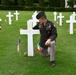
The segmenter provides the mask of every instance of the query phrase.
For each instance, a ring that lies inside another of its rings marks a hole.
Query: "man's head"
[[[40,23],[45,23],[46,19],[46,16],[44,11],[42,11],[38,13],[36,17],[38,19]]]

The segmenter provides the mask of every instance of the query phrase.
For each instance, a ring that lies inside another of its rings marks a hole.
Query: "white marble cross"
[[[74,21],[76,16],[75,12],[74,11],[73,14],[72,13],[73,16]]]
[[[54,14],[54,21],[58,20],[57,19],[57,12],[52,13]]]
[[[20,13],[19,14],[17,10],[14,14],[16,15],[16,20],[18,20],[18,16]]]
[[[76,23],[76,19],[75,21],[72,14],[70,17],[70,20],[67,20],[66,23],[70,23],[70,27],[69,30],[70,34],[73,34],[73,23]]]
[[[38,14],[36,10],[32,16],[33,28],[35,26],[37,22],[39,22],[38,18],[37,20],[36,17],[37,13]]]
[[[2,19],[0,17],[0,21],[2,21]]]
[[[30,20],[28,21],[27,22],[27,29],[25,30],[21,29],[20,32],[21,35],[23,35],[27,34],[28,36],[28,56],[34,56],[33,41],[33,34],[39,34],[39,30],[33,30],[32,27],[32,23],[34,23]]]
[[[61,12],[58,17],[57,15],[57,18],[61,19],[59,21],[59,25],[62,26],[62,18],[64,18],[64,15],[63,17]]]
[[[9,21],[8,19],[9,23],[10,26],[12,24],[12,20],[10,19],[14,16],[10,13],[12,12],[8,12],[8,15],[5,16],[8,17]]]

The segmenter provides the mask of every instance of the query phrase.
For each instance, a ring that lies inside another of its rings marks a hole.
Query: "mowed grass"
[[[40,53],[36,51],[36,46],[39,40],[39,36],[41,35],[35,35],[33,36],[34,42],[34,48],[35,56],[33,57],[27,57],[29,56],[24,57],[24,55],[23,55],[26,50],[27,52],[27,36],[25,35],[20,35],[19,30],[20,28],[27,29],[27,20],[31,19],[32,17],[32,13],[33,15],[34,11],[19,11],[20,15],[19,16],[19,20],[17,21],[15,20],[15,16],[11,19],[13,20],[12,25],[8,25],[8,24],[7,20],[6,22],[4,21],[9,19],[7,18],[6,17],[6,13],[7,15],[9,11],[1,11],[0,9],[0,18],[2,18],[2,22],[0,22],[1,26],[2,26],[2,30],[0,30],[0,75],[76,75],[76,26],[74,23],[74,34],[72,35],[69,34],[69,24],[66,24],[66,20],[70,20],[69,19],[70,14],[72,14],[72,12],[62,12],[65,17],[63,20],[63,25],[61,28],[57,22],[54,22],[53,17],[53,12],[46,12],[47,18],[55,23],[56,27],[57,27],[58,35],[56,42],[56,65],[57,63],[56,67],[52,68],[51,69],[50,64],[49,57],[45,58],[42,58]],[[17,52],[17,45],[19,37],[21,38],[21,46],[20,53]],[[11,11],[13,15],[15,12],[15,11]],[[58,12],[58,16],[59,14],[61,12]]]

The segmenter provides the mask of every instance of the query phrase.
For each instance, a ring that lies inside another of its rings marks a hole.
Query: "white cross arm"
[[[20,33],[21,35],[28,34],[28,33],[31,34],[40,34],[39,30],[32,30],[34,31],[28,30],[30,31],[22,29],[21,28]]]
[[[39,30],[33,30],[33,34],[40,34]]]
[[[20,32],[21,35],[28,34],[28,31],[23,29],[21,29]]]
[[[67,20],[66,23],[76,23],[76,20],[73,21]]]
[[[67,20],[66,23],[70,23],[71,24],[76,23],[76,20],[74,20],[74,16],[72,14],[70,17],[70,20]]]

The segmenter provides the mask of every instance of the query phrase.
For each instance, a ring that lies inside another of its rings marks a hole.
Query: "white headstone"
[[[64,15],[63,17],[61,12],[58,17],[57,15],[57,18],[61,19],[59,21],[59,25],[62,26],[62,18],[64,18]]]
[[[70,23],[70,27],[69,30],[70,34],[73,34],[73,23],[76,23],[76,19],[75,21],[72,14],[70,17],[70,20],[67,20],[66,23]]]
[[[74,11],[73,14],[72,13],[73,16],[74,21],[76,16],[75,12]]]
[[[32,23],[34,23],[30,20],[28,21],[27,22],[27,30],[22,30],[21,28],[20,33],[22,35],[23,35],[27,34],[28,36],[28,56],[34,56],[33,43],[33,34],[39,34],[39,30],[33,30],[32,27]]]
[[[70,7],[68,5],[68,0],[65,0],[65,8],[66,8]]]
[[[14,14],[16,15],[16,20],[18,20],[18,16],[19,14],[17,10]]]
[[[0,17],[0,21],[2,21],[2,19]]]
[[[37,22],[39,22],[38,18],[37,20],[36,17],[37,13],[38,14],[36,10],[32,16],[33,28],[35,26]]]
[[[8,12],[8,15],[5,16],[8,17],[9,21],[8,19],[9,23],[10,26],[12,24],[12,20],[10,19],[14,16],[10,13],[12,12]]]
[[[54,14],[54,21],[58,20],[57,19],[57,12],[52,13]]]

